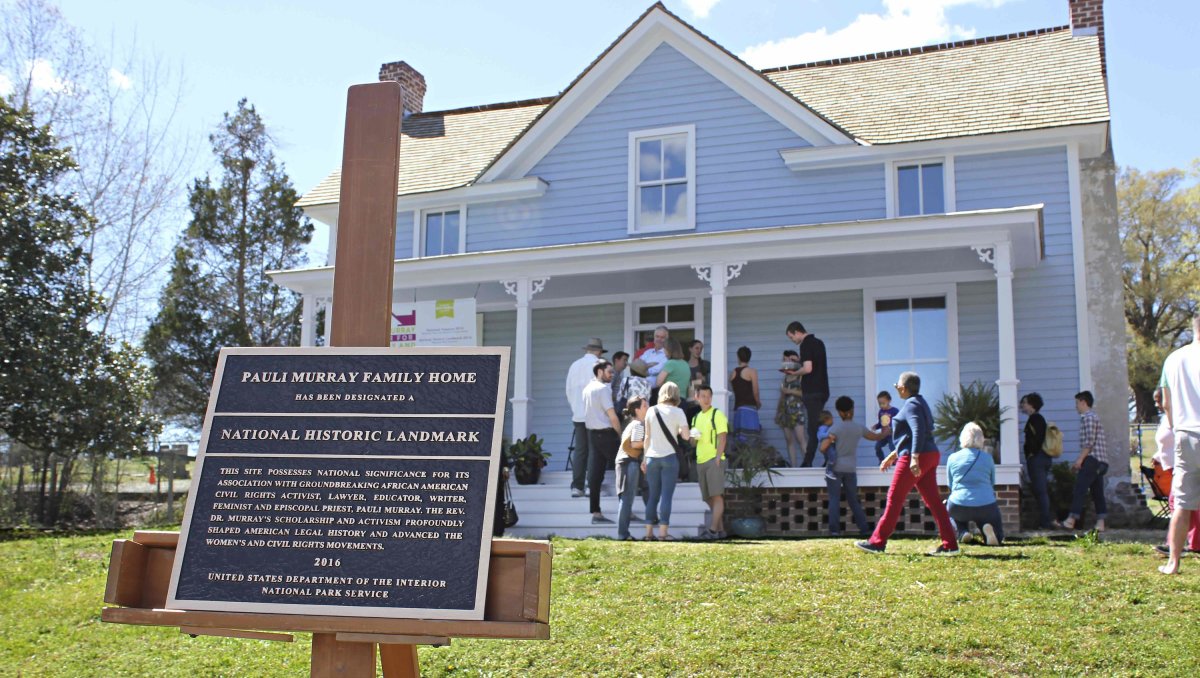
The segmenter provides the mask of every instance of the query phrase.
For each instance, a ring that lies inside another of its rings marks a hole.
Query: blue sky
[[[302,193],[340,164],[345,92],[351,84],[375,80],[381,62],[406,60],[427,77],[426,111],[552,95],[560,91],[649,6],[648,0],[509,0],[505,2],[454,0],[342,0],[59,0],[66,18],[99,44],[123,46],[132,42],[184,70],[187,89],[180,122],[204,154],[206,135],[241,96],[255,104],[279,142],[279,155]],[[730,50],[760,67],[1067,24],[1067,0],[668,0],[667,7]],[[1192,53],[1195,28],[1200,25],[1200,4],[1194,0],[1109,0],[1105,8],[1114,145],[1119,163],[1145,169],[1188,166],[1200,153],[1194,113],[1200,106],[1200,66]]]

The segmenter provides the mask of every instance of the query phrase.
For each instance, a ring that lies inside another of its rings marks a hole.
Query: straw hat
[[[638,358],[630,362],[629,369],[632,374],[639,377],[647,377],[649,368],[648,364],[642,359]]]
[[[595,337],[591,337],[586,345],[581,348],[586,351],[597,350],[601,353],[605,353],[608,351],[603,347],[601,338]]]

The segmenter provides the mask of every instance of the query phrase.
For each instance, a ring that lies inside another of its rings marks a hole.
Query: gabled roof
[[[834,128],[872,145],[888,144],[1050,128],[1108,121],[1109,111],[1097,37],[1073,36],[1067,26],[919,48],[763,70],[761,74]],[[402,124],[399,195],[458,188],[473,183],[546,112],[547,107],[567,94],[558,97],[411,115]],[[300,199],[299,206],[331,205],[339,200],[340,172],[334,172]]]

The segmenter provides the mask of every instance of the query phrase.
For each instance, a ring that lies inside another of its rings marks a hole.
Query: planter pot
[[[515,468],[514,475],[518,484],[525,485],[537,484],[540,477],[540,468]]]
[[[729,527],[731,533],[736,536],[746,538],[759,538],[765,535],[765,520],[758,516],[751,517],[737,518],[730,520]]]

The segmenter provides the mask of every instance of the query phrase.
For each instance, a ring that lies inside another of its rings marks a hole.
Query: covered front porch
[[[1037,266],[1042,257],[1041,205],[929,216],[650,237],[395,261],[393,298],[404,301],[473,297],[476,301],[482,344],[512,346],[511,404],[506,434],[513,440],[535,433],[546,439],[553,471],[564,467],[571,435],[570,414],[562,391],[566,371],[588,337],[600,336],[608,350],[634,352],[646,332],[663,323],[679,336],[701,338],[711,369],[715,405],[727,411],[730,397],[727,378],[740,345],[752,347],[761,377],[762,421],[768,441],[783,451],[782,435],[772,422],[779,381],[777,366],[781,350],[791,347],[783,332],[788,321],[800,320],[828,344],[831,399],[847,394],[857,402],[856,419],[869,424],[875,417],[875,393],[905,367],[928,372],[933,390],[948,391],[977,378],[997,382],[1002,407],[1016,413],[1018,377],[1012,280],[1019,271]],[[945,326],[943,355],[922,355],[881,350],[896,318],[876,312],[896,299],[941,299]],[[332,296],[332,267],[277,273],[276,281],[304,295],[304,342],[315,344],[315,311]],[[1002,426],[997,485],[1016,487],[1020,464],[1017,419],[1010,415]],[[889,476],[878,471],[873,449],[865,443],[858,451],[861,487],[885,487]],[[789,469],[774,482],[779,487],[824,488],[821,469]]]

